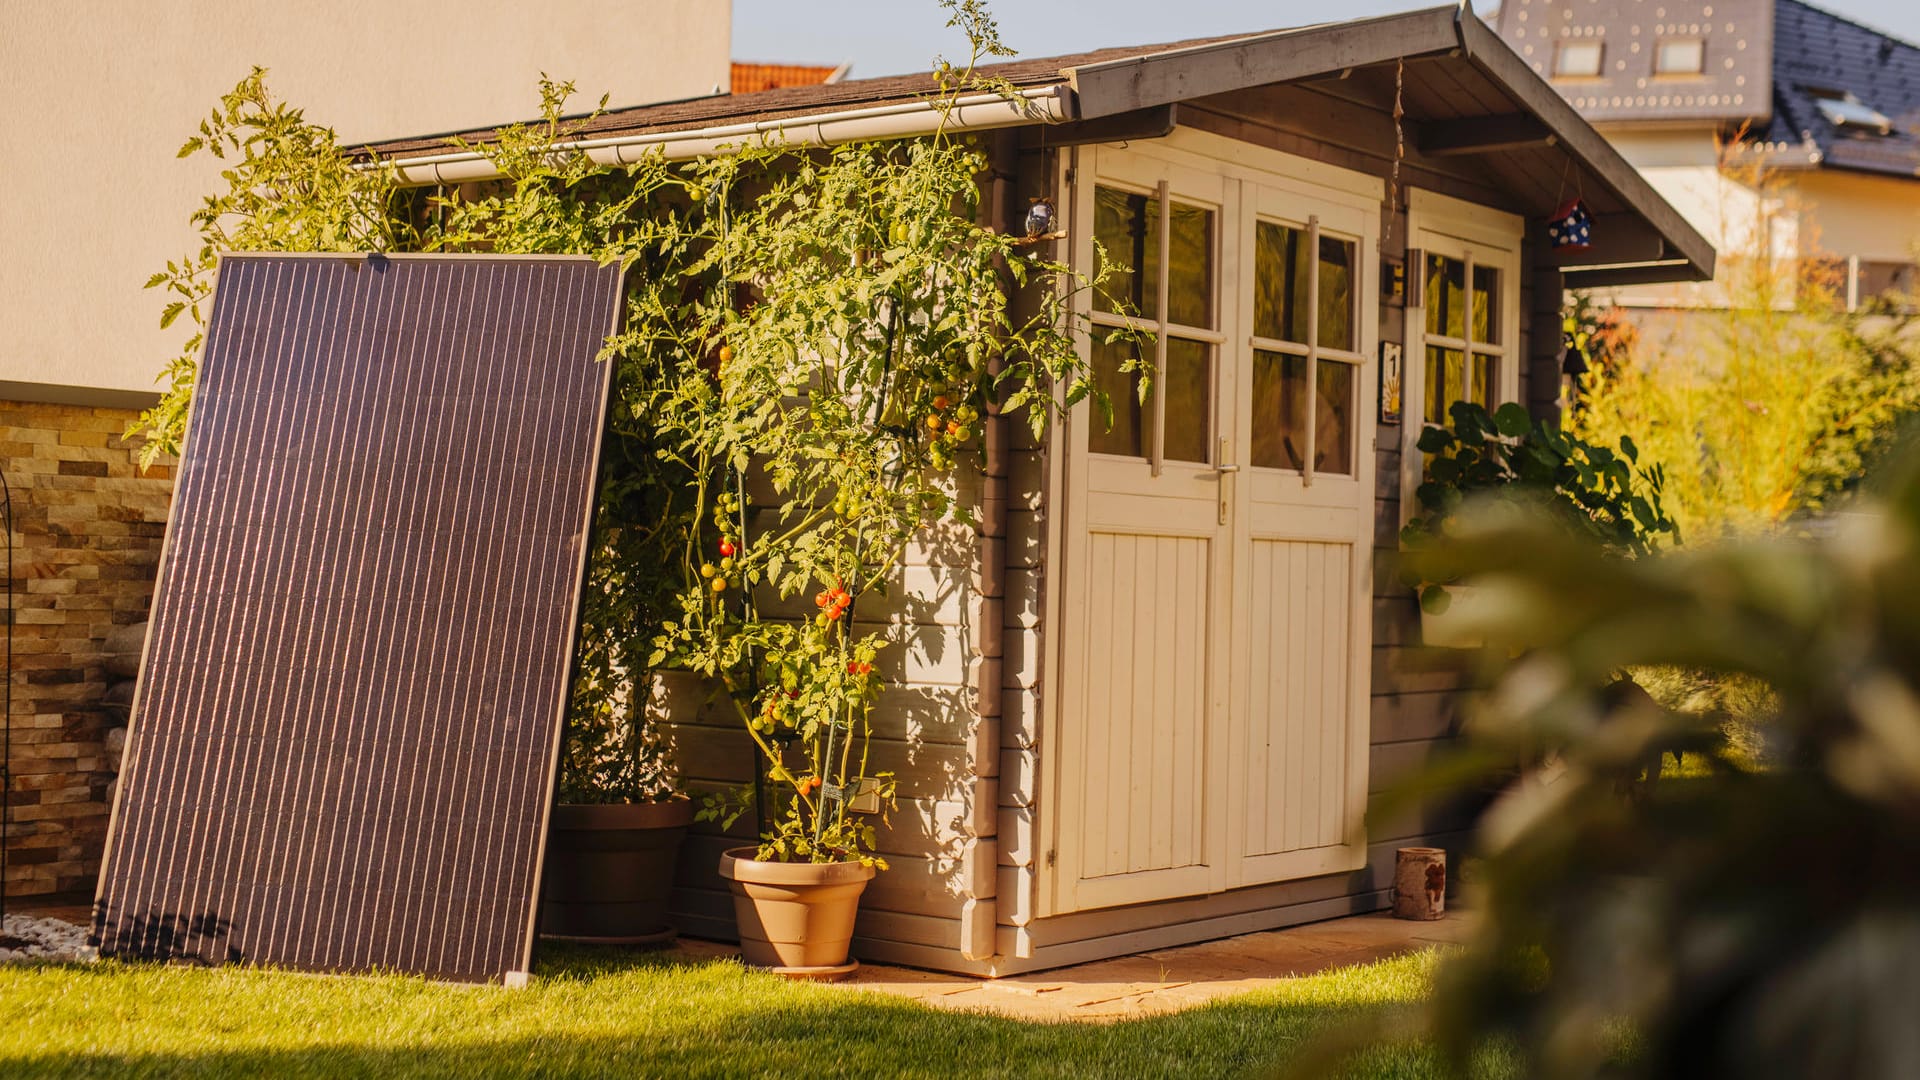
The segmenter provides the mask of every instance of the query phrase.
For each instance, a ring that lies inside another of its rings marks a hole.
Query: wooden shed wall
[[[984,467],[958,471],[955,492],[980,520],[979,527],[949,525],[917,544],[889,599],[859,611],[862,623],[887,624],[900,644],[883,655],[891,687],[875,717],[875,767],[897,773],[900,805],[880,834],[890,869],[875,879],[864,898],[854,949],[862,958],[987,975],[1006,974],[1379,909],[1387,904],[1394,849],[1416,843],[1460,851],[1467,820],[1458,810],[1430,810],[1389,819],[1369,815],[1369,863],[1359,871],[1145,905],[1036,918],[1046,794],[1040,787],[1045,683],[1049,448],[1008,417],[989,421]],[[1456,730],[1457,656],[1420,645],[1416,604],[1391,571],[1400,520],[1400,427],[1378,428],[1370,778],[1373,793],[1431,759]],[[1391,180],[1396,142],[1390,112],[1337,82],[1244,91],[1179,105],[1180,124]],[[666,684],[684,776],[696,794],[747,780],[749,741],[694,681],[678,676]],[[1545,240],[1531,231],[1522,250],[1520,395],[1535,412],[1551,411],[1558,395],[1560,273],[1534,258]],[[698,824],[684,858],[674,904],[683,930],[697,936],[734,937],[730,899],[714,868],[721,849],[751,841],[744,821],[728,835]],[[1406,192],[1413,186],[1496,208],[1506,204],[1497,181],[1468,157],[1422,158],[1407,138],[1393,206],[1382,208],[1388,255],[1404,258],[1407,239]],[[1016,153],[1017,134],[996,135],[984,211],[1000,228],[1012,228],[1033,196],[1051,191],[1063,148]],[[1404,308],[1382,303],[1380,339],[1404,342]],[[1418,378],[1418,357],[1408,349],[1405,377]]]

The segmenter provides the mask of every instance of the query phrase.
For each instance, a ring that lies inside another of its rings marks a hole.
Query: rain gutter
[[[932,134],[939,129],[975,131],[1040,123],[1052,124],[1074,119],[1076,112],[1072,90],[1064,83],[1016,91],[1013,95],[983,94],[961,97],[950,103],[920,100],[841,111],[689,129],[557,142],[552,150],[585,152],[590,161],[617,166],[634,163],[650,156],[666,160],[686,160],[751,145],[804,149],[857,141],[893,139]],[[462,150],[363,162],[357,168],[393,167],[404,185],[427,185],[491,179],[500,175],[494,163],[480,150]]]

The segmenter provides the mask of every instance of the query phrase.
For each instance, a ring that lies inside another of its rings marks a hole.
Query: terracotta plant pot
[[[858,862],[822,863],[763,862],[753,858],[756,848],[744,847],[725,851],[720,860],[720,874],[729,880],[745,962],[795,975],[833,975],[852,970],[848,954],[860,897],[875,870]]]
[[[674,934],[666,915],[679,850],[695,810],[690,800],[676,799],[661,803],[609,804],[557,804],[553,810],[544,874],[539,932],[550,938],[601,944],[639,944],[668,940]]]

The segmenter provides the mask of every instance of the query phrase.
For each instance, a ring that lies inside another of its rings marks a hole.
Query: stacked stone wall
[[[5,886],[7,896],[91,895],[97,877],[143,628],[152,594],[173,480],[171,462],[143,470],[136,464],[135,447],[120,437],[135,413],[124,409],[0,401],[0,464],[13,495],[13,603],[6,615],[13,625],[9,832]]]

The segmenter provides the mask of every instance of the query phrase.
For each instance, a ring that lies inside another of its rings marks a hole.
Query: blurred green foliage
[[[1611,557],[1560,521],[1499,501],[1463,517],[1451,540],[1408,555],[1430,580],[1469,576],[1487,596],[1474,608],[1490,646],[1480,654],[1483,686],[1458,753],[1403,796],[1504,788],[1481,821],[1470,900],[1480,922],[1469,948],[1442,970],[1427,1020],[1434,1039],[1460,1063],[1487,1045],[1515,1049],[1530,1076],[1912,1077],[1920,1074],[1920,706],[1920,458],[1896,468],[1888,490],[1823,537],[1740,540],[1628,560]],[[1696,688],[1694,709],[1669,709],[1620,675],[1628,670],[1664,672],[1673,689]],[[1729,714],[1751,729],[1747,746],[1722,732]]]
[[[1640,466],[1635,442],[1624,434],[1611,446],[1592,443],[1530,416],[1522,405],[1507,403],[1491,414],[1476,402],[1455,402],[1451,407],[1452,428],[1429,425],[1419,435],[1418,450],[1430,456],[1422,483],[1416,488],[1417,514],[1402,528],[1401,541],[1408,550],[1428,547],[1446,537],[1463,506],[1477,496],[1522,501],[1537,507],[1570,531],[1616,554],[1630,556],[1652,552],[1662,539],[1677,543],[1678,533],[1661,500],[1665,478],[1659,465]],[[1444,579],[1424,578],[1416,571],[1407,580],[1419,590],[1422,607],[1436,615],[1445,611],[1449,603]]]
[[[1671,510],[1688,537],[1698,540],[1762,532],[1844,501],[1920,405],[1920,323],[1902,312],[1900,298],[1873,299],[1856,312],[1846,311],[1842,266],[1829,260],[1753,257],[1735,248],[1723,253],[1715,280],[1666,319],[1622,312],[1593,297],[1577,298],[1568,313],[1568,339],[1588,360],[1567,425],[1573,434],[1607,444],[1630,434],[1648,461],[1666,467]],[[1764,168],[1734,165],[1723,171],[1729,189],[1756,193],[1749,205],[1724,209],[1734,231],[1755,237],[1787,235],[1800,226],[1798,205]]]

